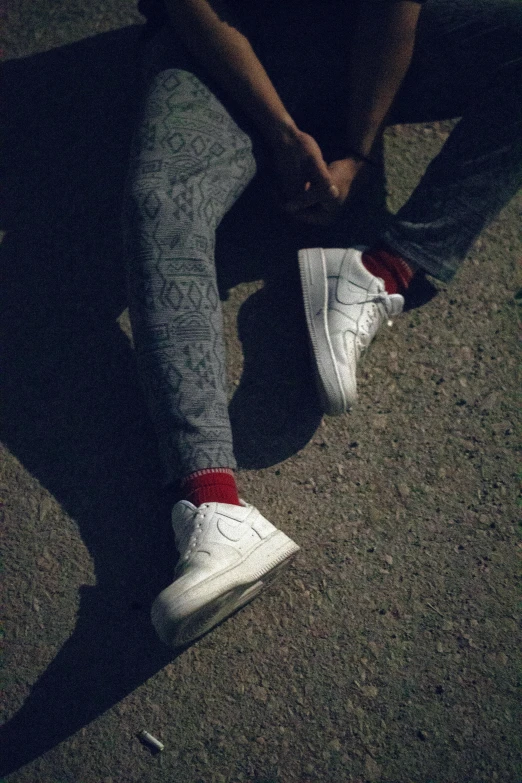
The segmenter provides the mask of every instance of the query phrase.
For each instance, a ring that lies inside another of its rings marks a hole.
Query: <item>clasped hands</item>
[[[327,164],[324,159],[320,147],[312,136],[301,131],[295,131],[288,137],[282,139],[273,149],[275,170],[279,183],[282,209],[299,221],[317,225],[329,225],[338,218],[349,195],[354,181],[364,163],[349,157]]]

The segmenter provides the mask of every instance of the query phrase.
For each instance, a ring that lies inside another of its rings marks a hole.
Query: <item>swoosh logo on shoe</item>
[[[217,528],[224,537],[233,542],[237,542],[247,534],[251,529],[249,525],[224,516],[219,515],[217,523]]]

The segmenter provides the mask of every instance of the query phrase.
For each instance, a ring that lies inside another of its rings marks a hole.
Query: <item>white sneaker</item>
[[[355,402],[357,397],[356,376],[356,367],[362,353],[369,345],[382,322],[402,312],[404,303],[403,295],[386,293],[383,281],[366,270],[360,259],[365,248],[335,249],[312,248],[299,251],[299,264],[307,323],[315,362],[318,387],[325,412],[331,416],[345,413]]]
[[[159,636],[167,645],[176,648],[184,646],[198,638],[258,595],[300,549],[290,538],[276,528],[251,505],[244,504],[240,506],[215,502],[203,504],[197,508],[185,499],[175,505],[172,514],[172,522],[177,546],[180,556],[173,583],[159,594],[152,606],[152,621]]]

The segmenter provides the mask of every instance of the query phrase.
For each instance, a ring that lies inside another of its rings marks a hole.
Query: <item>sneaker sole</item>
[[[256,597],[277,578],[299,550],[299,546],[281,531],[275,531],[272,535],[265,539],[239,563],[225,571],[215,574],[178,595],[175,582],[164,590],[156,599],[152,607],[151,614],[152,621],[158,635],[166,644],[174,649],[184,647],[204,635],[217,625],[246,605]]]
[[[298,257],[306,319],[314,361],[317,386],[324,411],[327,415],[340,415],[348,411],[350,407],[343,386],[330,338],[327,321],[328,313],[328,288],[325,255],[321,248],[299,250]]]

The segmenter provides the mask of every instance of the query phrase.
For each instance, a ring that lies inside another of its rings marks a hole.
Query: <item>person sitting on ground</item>
[[[174,580],[154,601],[151,617],[161,639],[175,648],[191,643],[260,593],[300,547],[238,496],[226,385],[222,321],[214,258],[217,227],[261,167],[269,168],[290,221],[327,226],[336,221],[354,193],[359,176],[371,162],[375,143],[386,124],[461,117],[409,199],[375,243],[358,247],[301,249],[298,257],[306,319],[324,412],[341,415],[356,402],[356,364],[382,324],[402,311],[406,292],[417,271],[449,282],[480,232],[519,189],[522,179],[522,5],[514,0],[258,0],[255,4],[231,0],[141,0],[139,8],[148,19],[143,47],[144,91],[139,121],[133,143],[123,212],[129,283],[129,307],[139,372],[157,434],[166,485],[176,485],[179,499],[173,508],[172,523],[180,557]],[[324,96],[326,130],[344,116],[338,156],[325,160],[320,140],[306,130],[306,100],[320,93]]]

